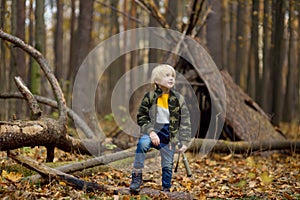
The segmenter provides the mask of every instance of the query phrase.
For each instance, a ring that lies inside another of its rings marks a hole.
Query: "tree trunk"
[[[273,5],[275,14],[274,16],[273,31],[272,43],[274,48],[272,50],[272,54],[273,58],[272,67],[273,79],[271,79],[273,82],[272,86],[273,96],[272,113],[274,113],[274,117],[272,120],[275,125],[277,125],[281,122],[283,111],[284,92],[283,87],[284,82],[283,79],[283,68],[284,62],[286,58],[286,47],[285,43],[286,43],[284,36],[285,28],[285,15],[286,9],[283,1],[279,0],[275,0]]]
[[[69,54],[69,58],[67,74],[67,79],[68,81],[72,80],[73,72],[75,64],[76,57],[75,56],[76,46],[78,45],[76,41],[76,36],[75,32],[76,24],[76,13],[75,15],[76,7],[76,0],[71,0],[71,10],[70,29],[70,37]],[[71,99],[72,88],[71,84],[67,89],[67,102],[70,103]]]
[[[222,68],[222,22],[221,18],[222,14],[222,2],[219,0],[220,1],[209,0],[208,6],[212,6],[212,10],[209,15],[207,19],[207,45],[210,53],[216,64],[218,68]]]
[[[272,10],[271,1],[273,0],[265,0],[264,3],[264,8],[263,29],[263,58],[262,87],[258,88],[260,93],[262,94],[261,107],[268,113],[272,112],[271,111],[271,104],[270,102],[272,98],[271,82],[271,53],[270,55],[271,47],[272,23]],[[269,92],[264,92],[267,91]]]
[[[166,14],[166,20],[168,24],[169,24],[171,29],[175,30],[179,29],[177,27],[178,21],[176,20],[181,18],[178,18],[178,0],[174,0],[172,1],[168,1],[167,9]]]
[[[35,14],[35,49],[39,50],[44,56],[45,54],[45,28],[44,15],[45,1],[43,0],[39,0],[41,1],[36,1]],[[33,61],[31,68],[31,84],[30,88],[32,93],[35,94],[41,94],[41,72],[37,62]]]
[[[25,41],[25,13],[26,9],[25,4],[25,0],[18,0],[17,7],[17,23],[16,34],[15,36]],[[27,82],[27,67],[25,57],[25,52],[21,49],[17,48],[15,55],[17,70],[17,75],[22,77],[25,82],[26,84]],[[18,111],[22,111],[22,110],[20,106],[17,106],[17,109],[21,109]]]
[[[228,53],[227,64],[228,62],[228,70],[231,75],[234,79],[236,82],[236,71],[237,65],[236,60],[237,52],[236,54],[237,49],[236,42],[237,24],[237,1],[230,1],[230,12],[231,10],[230,17],[230,35],[229,46],[228,51],[231,53]]]
[[[54,65],[55,69],[55,75],[58,80],[63,87],[63,79],[65,79],[65,75],[64,71],[63,60],[64,55],[63,48],[63,5],[63,1],[61,0],[56,0],[57,11],[56,14],[56,24],[55,28],[54,45],[54,51],[55,59],[54,57],[55,63]]]
[[[78,21],[78,25],[75,35],[76,33],[76,39],[74,44],[72,45],[77,44],[71,49],[75,50],[70,59],[74,60],[74,61],[70,67],[69,72],[68,79],[70,82],[70,90],[68,91],[72,91],[74,81],[79,68],[82,62],[88,54],[90,50],[91,46],[91,35],[93,20],[93,8],[94,0],[80,0],[79,9],[80,11]]]
[[[7,52],[5,46],[5,41],[4,43],[1,39],[0,41],[0,63],[1,61],[0,70],[0,83],[2,87],[1,87],[0,91],[2,92],[8,90],[8,87],[9,89],[7,78],[8,80],[7,73],[7,55],[6,57]],[[2,9],[0,9],[0,28],[3,29],[5,28],[5,10],[7,9],[6,0],[0,0],[0,5]],[[2,108],[0,111],[0,118],[7,118],[8,114],[8,104],[7,102],[3,102],[1,101]]]
[[[229,71],[228,60],[228,55],[230,54],[229,50],[230,38],[230,24],[229,5],[229,0],[222,0],[222,29],[221,27],[222,33],[222,46],[221,44],[222,50],[222,63],[221,67],[227,69],[225,70]]]
[[[149,49],[149,53],[148,55],[149,59],[149,63],[157,63],[160,58],[159,59],[159,54],[157,49],[151,49],[153,48]],[[156,19],[151,15],[148,17],[150,18],[149,21],[149,26],[152,27],[158,27],[159,25]],[[152,39],[153,37],[150,33],[150,40],[149,42],[154,45],[157,44],[154,42],[158,42],[156,40]],[[150,70],[149,69],[148,74],[150,78],[151,74]],[[155,2],[157,6],[158,5],[158,1],[157,0],[153,1]]]
[[[23,0],[19,1],[15,0],[13,0],[11,4],[11,30],[12,34],[22,39],[23,41],[25,38],[25,1]],[[22,76],[25,80],[27,79],[27,75],[25,55],[23,51],[20,49],[12,46],[10,52],[10,65],[9,76],[10,80],[12,80],[14,75],[18,75]],[[18,118],[23,113],[25,113],[25,110],[23,104],[17,101],[12,101],[13,102],[10,102],[9,110],[13,113],[9,113],[15,115],[15,113]],[[16,88],[13,86],[8,85],[10,86],[9,90],[13,90]]]
[[[239,0],[238,3],[238,11],[237,32],[236,39],[237,43],[236,44],[237,48],[236,63],[236,81],[241,88],[245,91],[246,91],[247,83],[247,76],[248,70],[249,56],[250,38],[251,14],[250,10],[251,0]]]
[[[299,87],[297,83],[297,77],[298,71],[297,69],[299,56],[297,60],[298,50],[297,42],[298,40],[298,22],[295,9],[295,0],[291,0],[290,2],[289,17],[289,30],[290,36],[289,40],[288,59],[288,73],[287,78],[285,102],[286,108],[284,114],[284,120],[288,122],[292,122],[293,120],[297,119],[297,100],[298,96],[297,92],[299,89]]]
[[[300,93],[298,93],[297,98],[297,108],[296,110],[298,111],[297,115],[297,119],[300,119]],[[298,56],[297,54],[298,60],[298,66],[300,65],[300,36],[298,36]],[[299,66],[298,68],[297,85],[298,89],[300,89],[300,73]],[[299,13],[300,7],[300,3],[298,2],[297,1],[296,7]],[[298,24],[298,34],[300,31],[300,25]],[[299,24],[300,20],[300,15],[298,15],[298,22]]]
[[[249,63],[248,65],[249,71],[247,79],[247,93],[255,100],[257,100],[257,94],[256,90],[260,85],[259,62],[258,56],[259,56],[258,50],[259,50],[258,42],[259,36],[259,31],[258,33],[260,23],[259,20],[259,9],[260,1],[254,0],[252,0],[252,9],[251,16],[252,20],[251,31],[251,38],[249,56]]]
[[[102,115],[106,115],[111,113],[111,96],[114,88],[116,84],[120,78],[125,72],[125,61],[124,56],[121,56],[115,60],[107,69],[106,71],[108,79],[106,77],[104,81],[107,83],[102,84],[102,90],[99,91],[99,93],[102,93],[105,91],[105,98],[103,94],[102,95],[102,97],[100,102],[99,103],[99,107]],[[118,34],[120,31],[118,17],[118,13],[113,10],[111,10],[110,17],[112,23],[110,24],[109,31],[109,35],[112,36]],[[117,42],[113,44],[108,44],[114,47],[114,51],[118,56],[120,52],[120,44],[118,40]],[[110,6],[113,7],[118,7],[119,1],[120,0],[114,0],[110,2]],[[104,52],[106,57],[109,57],[110,52]],[[132,40],[128,43],[129,45],[134,42],[134,40]],[[120,97],[126,95],[124,94],[119,93]],[[132,20],[131,23],[135,23]],[[107,86],[104,89],[103,86]]]

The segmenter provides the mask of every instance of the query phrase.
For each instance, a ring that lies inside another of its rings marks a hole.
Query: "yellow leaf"
[[[216,166],[217,164],[217,162],[209,159],[208,159],[205,161],[206,165],[211,166]]]
[[[224,157],[221,157],[222,160],[228,160],[233,157],[231,156],[234,154],[230,154]]]
[[[241,181],[237,183],[238,188],[239,187],[242,187],[246,185],[248,183],[244,180],[241,180]]]
[[[5,170],[3,170],[2,173],[2,177],[9,180],[13,182],[17,182],[21,180],[23,176],[21,173],[11,172],[9,173]]]
[[[256,165],[254,158],[251,156],[249,157],[247,157],[246,162],[247,160],[247,165],[251,167],[255,167]]]
[[[247,174],[247,177],[251,179],[252,179],[256,178],[256,174],[252,172],[251,172]]]
[[[66,183],[61,181],[60,180],[59,185],[66,186]]]
[[[268,184],[272,182],[273,180],[273,178],[269,176],[267,172],[263,172],[260,176],[262,182],[266,184]]]

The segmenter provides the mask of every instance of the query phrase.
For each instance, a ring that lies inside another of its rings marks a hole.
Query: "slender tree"
[[[112,113],[111,112],[111,96],[115,85],[119,79],[124,73],[125,72],[124,57],[119,57],[113,62],[107,70],[108,75],[106,93],[106,97],[103,99],[101,107],[101,113],[106,114]],[[110,18],[111,22],[109,26],[109,35],[112,36],[118,34],[120,31],[120,26],[118,17],[118,13],[111,9],[110,12]],[[119,42],[114,43],[116,44],[111,44],[109,45],[113,45],[115,53],[120,52],[120,46]],[[111,1],[110,2],[110,6],[116,8],[118,7],[119,1],[120,0],[113,0]],[[106,56],[109,56],[110,52],[105,52]],[[130,44],[135,41],[134,40],[129,43]],[[120,96],[124,96],[122,95],[120,94]]]
[[[73,41],[74,33],[73,33],[72,37],[71,57],[70,68],[68,74],[68,79],[70,83],[69,91],[72,91],[74,79],[81,64],[84,59],[88,54],[90,50],[91,46],[91,35],[93,20],[93,8],[94,0],[80,0],[79,5],[79,11],[80,11],[78,19],[78,27],[77,27],[74,40]],[[75,6],[75,4],[73,5],[74,2],[72,0],[72,5]],[[73,17],[72,20],[74,20]]]
[[[35,14],[35,40],[35,48],[43,54],[45,55],[46,51],[45,46],[45,23],[44,19],[45,1],[43,0],[38,0],[40,1],[36,1]],[[31,80],[30,88],[32,93],[35,94],[41,94],[41,72],[37,62],[33,60],[30,71],[31,76]]]
[[[11,30],[12,34],[24,40],[25,40],[25,0],[19,0],[21,1],[13,0],[11,6]],[[13,46],[11,46],[10,53],[10,62],[9,79],[13,81],[13,77],[17,75],[22,77],[26,83],[27,77],[27,71],[26,66],[25,53],[20,49]],[[22,113],[24,111],[22,102],[17,101],[15,106],[13,101],[10,105],[10,110],[16,114],[18,115]],[[10,88],[9,90],[15,91],[14,90],[16,89],[14,84],[9,84]]]
[[[232,77],[234,77],[235,82],[236,80],[236,54],[237,56],[236,51],[237,47],[236,46],[236,41],[237,23],[237,7],[238,3],[237,0],[230,1],[230,5],[229,3],[230,9],[230,36],[229,47],[228,52],[229,50],[228,57],[228,70]]]
[[[298,68],[297,85],[300,90],[300,66],[299,68],[300,64],[300,37],[298,37],[298,56],[297,54],[298,60],[298,65],[297,65],[298,67],[297,70]],[[298,113],[296,117],[296,119],[299,125],[300,113],[300,93],[298,93],[297,99],[296,103],[297,101],[297,109],[295,109],[299,112]],[[296,1],[296,9],[299,14],[300,11],[300,2],[298,1]],[[298,24],[300,23],[300,15],[298,15]],[[298,25],[298,33],[300,32],[300,25]]]
[[[166,11],[166,19],[168,23],[169,24],[171,29],[176,30],[177,30],[178,18],[178,0],[169,0],[168,3]]]
[[[218,67],[221,67],[222,63],[222,12],[222,1],[220,1],[208,0],[209,4],[208,4],[212,9],[212,10],[209,15],[207,21],[207,45],[210,53],[215,62]]]
[[[248,71],[249,54],[250,40],[250,36],[251,16],[250,12],[251,4],[251,0],[239,0],[238,3],[238,14],[236,42],[237,49],[236,64],[236,80],[239,85],[245,90],[246,90],[246,79]]]
[[[282,118],[283,106],[284,99],[283,82],[284,84],[283,77],[283,67],[286,55],[286,49],[284,36],[285,26],[284,22],[286,10],[285,6],[285,2],[281,0],[274,0],[273,4],[274,16],[274,22],[272,32],[273,32],[272,43],[273,47],[272,52],[272,72],[273,80],[271,77],[271,81],[273,81],[272,86],[273,96],[272,113],[274,113],[273,124],[279,125]]]
[[[0,89],[1,92],[6,91],[8,88],[8,83],[6,74],[7,72],[7,60],[5,44],[1,39],[0,41],[0,63],[1,61],[0,70],[0,83],[2,87]],[[3,29],[5,28],[5,22],[6,18],[5,16],[5,12],[7,8],[7,4],[6,0],[0,0],[0,7],[1,5],[0,12],[0,28]],[[3,109],[0,110],[0,118],[5,119],[3,118],[7,118],[8,111],[7,102],[8,101],[3,101],[5,102],[1,102],[1,104]]]
[[[75,56],[76,44],[76,36],[75,32],[77,23],[76,24],[77,20],[76,14],[75,12],[77,8],[76,9],[76,4],[77,0],[71,0],[71,7],[70,28],[70,32],[69,53],[69,57],[67,75],[67,101],[69,104],[71,100],[72,84],[71,84],[73,73],[73,69],[75,65],[75,59],[76,61],[74,54]]]
[[[158,62],[159,55],[158,54],[158,50],[156,49],[150,49],[149,52],[149,63],[153,63]],[[150,18],[149,21],[149,26],[152,27],[158,27],[160,26],[156,19],[151,15],[148,17]],[[154,44],[156,43],[154,42],[158,42],[153,39],[151,38],[153,38],[151,34],[150,35],[150,42]],[[158,5],[158,0],[154,0],[155,4]],[[148,72],[150,73],[150,71]],[[150,74],[148,75],[150,76]]]
[[[295,4],[295,0],[291,0],[289,4],[289,32],[290,36],[289,39],[288,60],[288,72],[286,88],[285,102],[285,106],[286,108],[283,116],[285,121],[291,122],[297,118],[297,96],[298,96],[297,92],[299,89],[297,82],[298,72],[297,68],[298,62],[297,64],[298,58],[297,60],[298,50],[298,33],[297,35],[298,29],[298,20],[296,15]]]
[[[252,10],[251,15],[252,19],[251,28],[251,33],[250,52],[249,69],[247,85],[247,92],[253,99],[257,99],[257,95],[256,90],[259,86],[260,84],[259,63],[258,52],[259,48],[258,44],[259,34],[258,32],[260,23],[259,20],[259,11],[260,1],[256,0],[252,0]]]
[[[222,26],[221,31],[222,29],[222,46],[221,44],[222,50],[222,63],[221,67],[227,69],[228,71],[228,58],[229,50],[230,32],[230,21],[229,4],[229,0],[222,0],[222,21],[221,19]]]
[[[17,17],[16,22],[16,36],[20,38],[21,39],[25,40],[25,0],[18,0],[16,6],[17,11],[16,14]],[[25,52],[18,48],[16,48],[15,55],[16,67],[17,75],[21,76],[24,80],[26,83],[27,81],[27,75],[26,77],[27,71],[26,67],[27,69],[25,58]]]
[[[63,64],[64,51],[63,50],[63,0],[56,0],[56,6],[57,10],[56,15],[56,24],[55,28],[54,45],[55,65],[54,63],[55,69],[55,73],[56,77],[59,81],[62,86],[63,86],[63,79],[65,79],[64,69]]]
[[[272,0],[265,0],[264,3],[263,32],[263,60],[262,81],[262,85],[261,89],[259,89],[260,93],[262,93],[261,105],[264,110],[268,113],[272,112],[271,111],[271,101],[272,97],[271,82],[270,83],[271,75],[271,45],[272,25]]]

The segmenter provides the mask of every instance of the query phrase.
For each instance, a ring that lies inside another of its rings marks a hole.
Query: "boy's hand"
[[[155,146],[159,146],[160,142],[160,140],[157,134],[153,131],[152,132],[151,131],[149,135],[151,140],[151,141]]]
[[[187,146],[183,145],[182,146],[178,151],[182,153],[183,153],[187,150]]]

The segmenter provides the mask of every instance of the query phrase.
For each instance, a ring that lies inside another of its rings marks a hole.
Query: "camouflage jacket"
[[[174,90],[170,90],[168,102],[169,104],[169,111],[170,115],[169,119],[170,123],[169,127],[170,135],[170,140],[172,144],[176,144],[180,141],[182,144],[187,145],[191,138],[191,125],[189,112],[183,96]],[[144,96],[140,105],[137,116],[137,122],[141,129],[141,134],[149,133],[154,130],[154,128],[156,121],[156,110],[157,112],[156,106],[157,98],[162,95],[162,90],[159,88],[154,91],[147,92]]]

